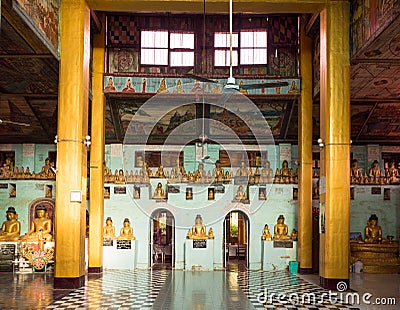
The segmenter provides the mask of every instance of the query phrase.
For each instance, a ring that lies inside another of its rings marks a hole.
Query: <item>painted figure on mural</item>
[[[117,90],[115,86],[114,87],[114,82],[112,77],[109,77],[108,82],[105,88],[104,87],[104,92],[117,92]]]
[[[135,90],[133,86],[132,85],[131,80],[132,79],[128,78],[125,86],[122,90],[122,92],[133,93],[135,92]]]

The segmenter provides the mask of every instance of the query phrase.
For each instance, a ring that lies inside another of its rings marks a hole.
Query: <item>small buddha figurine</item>
[[[206,227],[203,223],[203,221],[201,215],[198,214],[196,217],[195,222],[195,224],[189,232],[188,231],[187,238],[190,239],[208,239],[207,230],[206,232]]]
[[[139,190],[140,188],[135,187],[134,190],[134,199],[140,199],[140,194]]]
[[[14,207],[9,207],[6,212],[6,215],[7,221],[3,222],[0,232],[0,242],[16,242],[19,240],[20,236],[20,223],[18,220],[18,216],[16,212]]]
[[[208,239],[214,239],[214,233],[212,228],[210,228],[208,234]]]
[[[282,183],[282,177],[280,173],[280,169],[277,168],[275,174],[274,182],[277,183]]]
[[[25,179],[29,179],[33,176],[32,175],[30,171],[30,169],[28,166],[25,171],[24,177]]]
[[[116,169],[115,182],[115,184],[125,184],[125,179],[124,172],[121,168],[118,172]]]
[[[373,183],[377,182],[381,176],[381,171],[379,167],[379,164],[377,160],[373,160],[375,161],[373,162],[370,169],[369,170],[369,176]]]
[[[41,174],[43,174],[43,177],[46,178],[52,178],[54,175],[53,171],[52,171],[50,163],[50,159],[48,158],[45,159],[45,164],[46,165],[42,166],[42,170]]]
[[[245,162],[242,161],[240,165],[240,166],[236,172],[236,176],[239,177],[244,177],[248,176],[248,171],[245,165]]]
[[[125,218],[123,224],[123,226],[120,231],[120,236],[116,239],[121,240],[134,240],[136,239],[133,234],[133,229],[130,225],[130,222],[128,218]]]
[[[113,224],[111,217],[107,217],[106,222],[106,226],[104,226],[103,231],[103,239],[115,239],[115,227],[111,224]]]
[[[263,182],[272,183],[273,181],[274,176],[273,171],[270,166],[270,162],[268,161],[266,161],[261,173],[261,178]]]
[[[266,200],[265,190],[260,190],[259,193],[259,200]]]
[[[288,166],[288,161],[286,160],[284,160],[282,164],[282,167],[279,172],[280,176],[284,178],[284,182],[286,182],[286,180],[289,176],[290,174],[290,170]]]
[[[226,170],[225,175],[225,177],[224,178],[226,182],[229,182],[231,179],[231,175],[228,170],[227,172]]]
[[[210,189],[208,191],[208,200],[214,200],[215,198],[214,190]]]
[[[271,236],[269,228],[267,224],[265,224],[262,235],[262,240],[266,240],[270,241],[272,240],[272,236]]]
[[[195,173],[196,179],[200,181],[203,181],[205,179],[206,175],[206,171],[204,170],[204,166],[201,162],[198,166],[198,168]]]
[[[153,198],[156,199],[166,199],[166,197],[164,189],[163,190],[162,185],[160,181],[157,185]]]
[[[299,93],[300,91],[297,86],[295,81],[293,80],[292,80],[290,88],[288,92],[289,94],[294,93]]]
[[[376,214],[372,214],[368,220],[368,224],[365,228],[365,240],[363,240],[367,243],[376,243],[382,241],[382,230],[380,226],[378,224],[378,218]]]
[[[5,164],[2,165],[4,166],[0,168],[1,176],[3,178],[7,178],[11,177],[14,169],[14,166],[10,158],[6,158]]]
[[[358,166],[358,161],[357,159],[353,159],[351,165],[351,179],[353,184],[357,184],[359,183],[361,178],[362,178],[362,174],[361,170]]]
[[[398,169],[395,166],[395,162],[391,160],[388,166],[388,167],[385,172],[386,178],[388,178],[391,183],[395,183],[397,182],[397,178],[399,175]]]
[[[221,168],[221,163],[218,159],[215,163],[215,167],[213,171],[215,182],[221,183],[223,181],[224,175],[224,171],[222,167]]]
[[[240,201],[246,200],[247,199],[246,196],[245,192],[243,191],[243,187],[244,186],[240,185],[236,194],[235,199],[235,200]]]
[[[284,222],[284,217],[283,215],[279,215],[277,222],[277,223],[274,227],[274,239],[282,240],[286,240],[290,239],[290,236],[288,236],[288,227]]]
[[[296,229],[293,229],[290,237],[293,241],[297,241],[298,239],[298,233]]]
[[[186,192],[186,200],[192,200],[193,198],[193,194],[192,189],[187,189]]]
[[[45,241],[52,241],[52,237],[51,233],[52,225],[51,219],[47,218],[47,210],[45,206],[40,206],[36,208],[36,217],[31,224],[31,228],[25,235],[21,237],[21,241],[28,242],[36,242],[40,241],[39,238],[41,234],[41,239]]]
[[[164,169],[163,171],[163,167],[162,165],[160,166],[159,167],[155,175],[157,178],[165,178]]]

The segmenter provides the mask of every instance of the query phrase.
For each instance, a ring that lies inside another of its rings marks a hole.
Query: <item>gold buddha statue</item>
[[[289,177],[290,175],[290,170],[288,166],[288,161],[286,160],[284,160],[282,164],[282,167],[279,172],[281,179],[282,183],[289,183],[290,181]]]
[[[358,161],[357,159],[353,159],[351,163],[351,180],[353,184],[358,184],[363,175],[362,174],[361,170],[358,166]]]
[[[196,180],[200,181],[204,181],[206,176],[206,171],[204,170],[204,166],[201,162],[198,166],[198,168],[195,173],[196,179]]]
[[[377,181],[381,176],[381,171],[379,167],[379,164],[377,160],[373,160],[375,161],[371,164],[371,168],[369,170],[369,174],[368,174],[370,178],[373,183],[376,183]]]
[[[164,169],[163,171],[163,167],[161,164],[157,170],[155,176],[158,178],[165,178]]]
[[[386,178],[388,178],[391,184],[392,183],[396,183],[397,181],[397,177],[399,176],[399,172],[397,168],[395,167],[395,163],[394,161],[390,161],[388,167],[385,172]]]
[[[198,214],[196,217],[195,221],[195,225],[191,228],[193,229],[189,229],[187,236],[188,239],[209,239],[209,237],[206,230],[206,226],[203,223],[203,221],[201,215]]]
[[[246,194],[243,189],[243,187],[244,186],[240,185],[237,191],[235,198],[235,200],[240,201],[248,200],[247,199]]]
[[[47,218],[47,210],[45,206],[40,206],[36,208],[36,217],[31,224],[31,228],[25,235],[21,237],[21,241],[28,242],[40,242],[39,238],[45,241],[52,241],[51,228],[52,230],[52,223],[51,219]]]
[[[0,242],[16,242],[19,240],[20,236],[20,223],[18,220],[18,216],[16,212],[14,207],[9,207],[6,212],[6,215],[7,221],[3,222],[0,232]]]
[[[212,228],[210,228],[208,234],[208,239],[214,239],[214,233]]]
[[[266,240],[270,241],[272,240],[272,236],[271,236],[269,228],[267,224],[265,224],[262,235],[262,240]]]
[[[134,189],[134,197],[132,198],[136,199],[140,199],[140,188],[136,187]]]
[[[124,172],[121,168],[118,172],[116,169],[115,180],[115,184],[125,184],[125,179]]]
[[[224,178],[226,182],[229,182],[231,179],[231,175],[228,170],[227,172],[226,170],[225,175],[225,177]]]
[[[162,184],[160,181],[157,185],[153,198],[156,199],[166,199],[166,197],[164,189],[162,188]]]
[[[160,81],[160,85],[157,91],[157,93],[166,92],[168,92],[166,84],[165,78],[162,78],[161,83]]]
[[[116,238],[115,233],[115,227],[111,224],[113,224],[111,217],[107,217],[106,222],[106,226],[104,226],[103,231],[103,239],[114,239]]]
[[[215,198],[215,193],[213,189],[208,189],[208,200],[214,200]]]
[[[218,159],[215,163],[215,167],[213,173],[214,177],[214,181],[220,183],[223,181],[224,177],[224,171],[222,167],[221,168],[221,163]]]
[[[380,226],[378,224],[378,218],[376,214],[372,214],[368,220],[368,224],[365,228],[365,237],[364,241],[367,243],[376,243],[382,241],[382,230]]]
[[[261,174],[261,178],[262,182],[271,183],[273,182],[274,176],[273,170],[272,170],[270,166],[270,162],[266,160],[265,165],[262,169]]]
[[[51,168],[50,160],[51,159],[47,158],[45,160],[45,164],[46,165],[42,166],[41,174],[40,172],[42,178],[53,178],[54,176],[54,174]]]
[[[123,224],[123,226],[120,231],[120,236],[116,239],[119,240],[134,240],[136,239],[133,234],[133,229],[130,225],[130,222],[128,218],[125,218]]]
[[[286,240],[290,239],[290,236],[288,236],[288,226],[284,223],[284,219],[285,220],[283,215],[279,215],[277,222],[277,223],[274,227],[274,239],[281,240]]]
[[[247,168],[246,167],[245,162],[242,161],[240,164],[240,166],[236,172],[236,176],[239,177],[244,177],[248,176],[249,172]]]

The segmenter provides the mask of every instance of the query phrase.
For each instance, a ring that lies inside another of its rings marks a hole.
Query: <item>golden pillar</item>
[[[299,155],[300,164],[299,169],[299,199],[298,222],[298,238],[299,246],[298,250],[299,260],[299,271],[302,273],[312,273],[312,137],[312,126],[313,122],[312,117],[313,106],[312,93],[312,42],[310,38],[306,36],[304,23],[302,22],[301,26],[300,41],[300,69],[302,81],[301,90],[301,97],[298,112],[299,117],[298,121],[299,125],[298,131]]]
[[[84,0],[66,0],[61,2],[60,17],[60,55],[59,72],[57,152],[57,166],[55,224],[55,244],[56,242],[54,284],[55,288],[76,288],[84,285],[85,263],[86,198],[87,178],[87,149],[84,143],[88,128],[88,102],[90,39],[90,12]]]
[[[102,18],[101,32],[93,36],[93,64],[92,87],[92,102],[91,125],[91,140],[90,173],[90,201],[89,224],[89,265],[88,269],[89,273],[98,273],[102,271],[102,228],[104,220],[104,207],[103,190],[104,186],[103,169],[104,156],[105,134],[105,97],[103,93],[103,74],[105,71],[105,18]]]
[[[321,154],[321,178],[320,193],[321,209],[320,260],[320,280],[323,287],[330,289],[336,289],[338,283],[343,280],[348,286],[349,278],[349,254],[350,206],[350,109],[349,38],[349,1],[329,1],[327,7],[320,13],[321,62],[320,73],[321,136],[324,145]]]

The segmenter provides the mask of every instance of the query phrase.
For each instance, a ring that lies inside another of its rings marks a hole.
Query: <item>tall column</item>
[[[302,80],[301,91],[301,97],[298,112],[299,117],[298,122],[298,128],[299,158],[300,162],[299,173],[299,199],[298,222],[298,236],[299,246],[298,250],[299,260],[299,269],[300,273],[312,273],[312,137],[312,113],[313,109],[312,90],[312,42],[310,38],[306,36],[305,29],[305,25],[302,21],[300,36],[300,71]]]
[[[104,186],[103,169],[104,156],[105,134],[105,97],[103,91],[103,74],[105,71],[105,18],[102,18],[101,32],[93,36],[93,64],[92,87],[92,102],[91,125],[91,134],[90,175],[90,201],[89,224],[89,273],[98,273],[102,271],[102,228],[104,220],[104,207],[103,190]]]
[[[349,1],[328,1],[328,6],[320,13],[321,62],[320,73],[321,79],[320,83],[321,125],[320,134],[324,144],[322,152],[320,196],[322,225],[324,229],[320,235],[320,281],[322,286],[328,289],[336,289],[338,282],[343,281],[348,285],[349,279],[349,242],[350,220],[350,106],[349,41]]]
[[[85,263],[86,197],[87,179],[87,149],[83,142],[88,130],[88,97],[89,75],[90,37],[90,12],[85,0],[65,0],[61,2],[60,17],[60,54],[59,77],[58,116],[57,168],[55,222],[55,244],[56,242],[54,284],[55,288],[76,288],[84,285]]]

